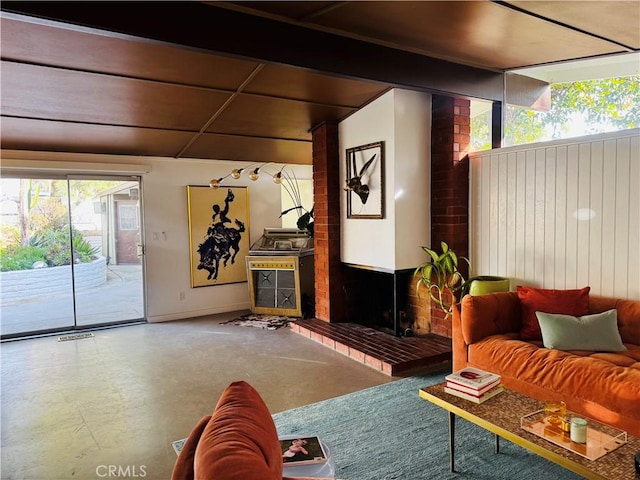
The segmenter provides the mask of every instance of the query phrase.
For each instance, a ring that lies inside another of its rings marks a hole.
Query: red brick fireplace
[[[432,245],[439,245],[440,241],[445,241],[460,255],[468,256],[468,211],[469,167],[467,153],[470,140],[470,100],[433,95],[432,102],[431,228]],[[348,304],[343,287],[347,279],[345,265],[340,262],[340,198],[343,193],[340,183],[340,158],[337,123],[324,123],[313,129],[313,162],[315,233],[315,318],[329,322],[350,322]],[[432,308],[430,314],[430,333],[451,337],[451,324],[437,308]],[[417,298],[410,287],[408,294],[414,315],[423,315],[426,298]]]

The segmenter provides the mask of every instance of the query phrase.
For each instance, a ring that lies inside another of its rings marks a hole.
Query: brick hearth
[[[391,376],[397,376],[403,374],[434,370],[450,365],[452,348],[450,338],[432,334],[426,336],[401,338],[369,327],[352,323],[331,323],[316,319],[307,319],[293,322],[289,325],[293,331],[346,355],[355,360]]]

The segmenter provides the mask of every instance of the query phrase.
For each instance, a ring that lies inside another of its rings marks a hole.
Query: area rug
[[[456,473],[449,472],[448,424],[446,411],[420,398],[418,392],[419,388],[444,381],[443,373],[401,379],[379,386],[279,413],[273,415],[279,436],[292,435],[316,435],[329,446],[337,467],[336,477],[345,480],[420,480],[424,479],[523,480],[578,480],[582,477],[503,439],[500,444],[500,454],[494,454],[494,435],[487,431],[462,419],[456,421]],[[178,455],[186,439],[171,442]]]
[[[246,314],[242,316],[242,317],[222,322],[219,324],[230,324],[234,325],[255,327],[270,330],[274,330],[286,326],[291,322],[296,320],[285,316],[271,315]]]
[[[318,436],[330,447],[337,466],[336,478],[348,480],[369,480],[474,479],[537,480],[541,479],[574,480],[583,478],[505,440],[501,441],[501,454],[494,454],[494,435],[460,418],[456,423],[456,473],[449,473],[449,453],[447,412],[418,396],[419,388],[443,381],[443,373],[404,379],[272,415],[280,435],[301,434]]]

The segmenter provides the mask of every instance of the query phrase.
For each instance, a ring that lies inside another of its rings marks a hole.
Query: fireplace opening
[[[413,270],[383,271],[348,264],[345,275],[345,289],[348,321],[383,331],[396,336],[414,336],[414,312],[409,300],[409,290],[413,276]]]

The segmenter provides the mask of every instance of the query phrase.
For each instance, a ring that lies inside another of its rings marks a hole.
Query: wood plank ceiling
[[[640,1],[516,1],[231,2],[1,2],[1,144],[3,149],[57,151],[235,160],[244,162],[311,163],[311,129],[325,121],[341,121],[390,88],[399,87],[501,101],[503,73],[509,69],[640,51]]]

